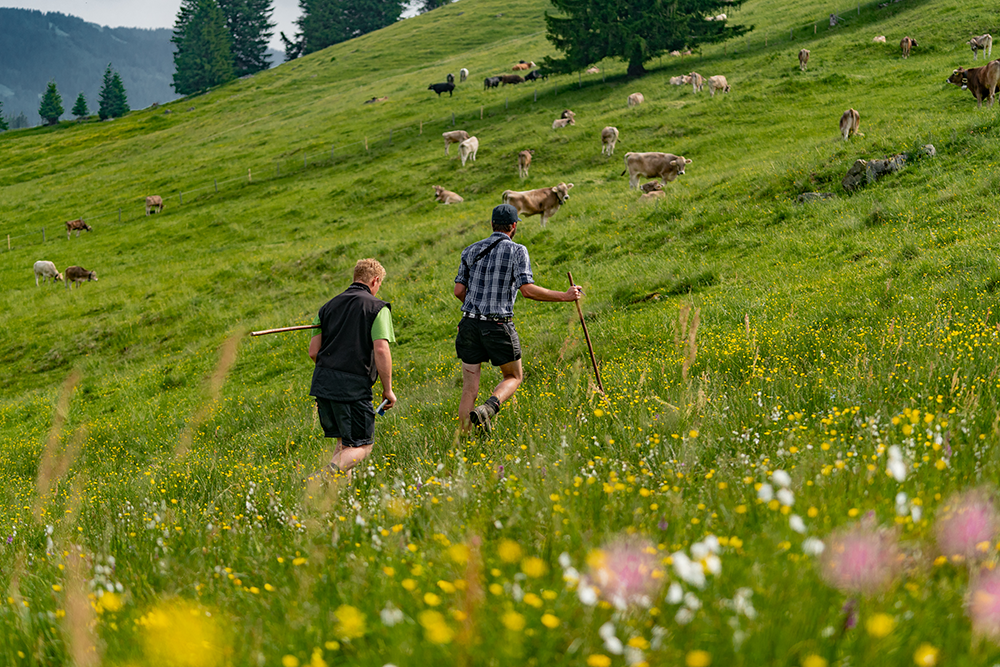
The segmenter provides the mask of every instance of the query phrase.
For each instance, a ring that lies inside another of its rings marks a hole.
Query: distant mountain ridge
[[[172,29],[108,28],[61,13],[0,7],[0,99],[5,117],[14,117],[23,112],[32,126],[41,123],[38,111],[41,96],[50,80],[55,80],[65,108],[63,120],[72,118],[70,111],[78,94],[83,91],[91,113],[97,113],[102,76],[108,63],[121,75],[131,108],[140,109],[155,103],[164,103],[178,98],[171,85],[174,71]],[[272,52],[271,65],[280,63],[284,54]]]

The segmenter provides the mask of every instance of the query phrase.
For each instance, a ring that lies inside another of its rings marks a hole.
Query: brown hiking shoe
[[[331,462],[325,466],[306,477],[302,482],[307,482],[315,480],[322,482],[326,482],[332,479],[336,479],[347,476],[345,475],[347,474],[340,470],[336,465]]]
[[[495,413],[491,410],[490,406],[484,404],[476,407],[470,412],[469,417],[472,424],[481,428],[484,432],[489,433],[492,428],[491,419]]]

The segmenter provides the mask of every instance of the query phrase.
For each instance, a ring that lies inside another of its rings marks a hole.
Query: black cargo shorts
[[[350,402],[339,402],[323,398],[315,397],[320,424],[324,431],[325,436],[329,438],[341,438],[343,446],[356,447],[371,445],[374,441],[374,434],[375,412],[370,400],[362,400]]]
[[[456,339],[456,355],[466,364],[479,364],[488,361],[495,366],[500,366],[522,358],[519,338],[513,323],[507,322],[486,321],[463,317],[458,326],[458,333]]]

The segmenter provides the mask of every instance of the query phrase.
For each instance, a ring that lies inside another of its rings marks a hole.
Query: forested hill
[[[171,29],[107,28],[60,13],[8,8],[0,8],[0,98],[5,116],[12,118],[23,112],[32,126],[41,122],[38,114],[39,100],[49,80],[55,80],[62,98],[66,119],[78,94],[82,91],[92,112],[96,112],[103,73],[109,62],[122,77],[131,108],[143,108],[155,102],[164,102],[177,98],[171,87],[173,69]]]

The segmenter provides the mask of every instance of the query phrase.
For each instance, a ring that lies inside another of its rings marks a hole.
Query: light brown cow
[[[646,193],[640,196],[640,201],[645,201],[656,200],[661,198],[665,198],[666,192],[662,190],[655,190]]]
[[[878,35],[880,36],[875,36],[872,40],[873,43],[886,43],[886,37],[883,35]]]
[[[600,73],[600,69],[596,67],[591,67],[586,70],[585,69],[585,73],[591,74],[595,74]]]
[[[679,175],[684,174],[686,165],[693,162],[688,158],[668,153],[655,152],[637,153],[630,152],[625,155],[626,171],[621,174],[629,173],[630,187],[634,189],[639,187],[639,177],[660,178],[666,182],[674,181]]]
[[[54,263],[50,261],[40,260],[34,263],[33,267],[36,283],[36,288],[39,284],[39,277],[41,277],[43,284],[48,279],[52,279],[53,284],[58,281],[63,281],[63,276],[56,268]]]
[[[685,75],[672,77],[669,81],[671,85],[686,85],[691,83],[691,75]]]
[[[613,155],[615,147],[619,137],[619,132],[617,128],[612,126],[607,126],[602,131],[601,137],[602,141],[602,154],[609,156]]]
[[[472,161],[475,161],[478,150],[479,144],[478,138],[474,136],[470,136],[469,138],[459,143],[459,147],[462,166],[464,167],[468,159],[471,157]]]
[[[554,120],[552,124],[552,129],[558,129],[567,127],[569,125],[575,125],[575,121],[573,117],[567,118],[562,118]]]
[[[513,66],[512,71],[521,71],[528,70],[532,69],[536,67],[535,63],[533,61],[528,63],[522,62],[517,64]]]
[[[909,56],[912,48],[918,46],[917,42],[913,39],[908,36],[904,36],[900,43],[902,54],[902,59],[907,59]]]
[[[983,35],[970,39],[967,43],[972,49],[974,56],[974,61],[976,61],[978,57],[978,51],[981,50],[984,52],[984,57],[988,58],[991,57],[992,42],[992,38],[990,34],[983,34]]]
[[[945,82],[958,85],[964,89],[968,89],[977,99],[978,107],[981,108],[983,99],[988,99],[988,106],[992,107],[997,87],[1000,80],[1000,60],[992,61],[981,67],[966,69],[958,67]]]
[[[526,191],[517,191],[507,190],[502,193],[502,201],[515,207],[520,215],[527,217],[539,214],[541,215],[541,227],[545,226],[547,222],[569,198],[569,189],[574,188],[573,184],[561,183],[557,186]]]
[[[847,141],[850,135],[858,133],[860,122],[860,116],[859,112],[852,108],[844,112],[840,119],[839,125],[843,140]]]
[[[92,231],[92,228],[84,222],[82,218],[80,219],[72,220],[65,223],[67,231],[67,238],[69,239],[72,231],[75,231],[78,238],[81,231]]]
[[[730,92],[730,86],[727,81],[725,76],[721,75],[714,75],[716,76],[709,77],[707,81],[710,93],[713,98],[716,90],[720,90],[724,93]]]
[[[645,183],[640,186],[640,190],[647,194],[656,191],[663,191],[663,185],[658,181],[650,181]]]
[[[533,149],[528,149],[520,152],[518,156],[518,170],[519,176],[522,180],[527,177],[530,166],[533,153]]]
[[[145,201],[146,215],[150,215],[151,211],[155,208],[157,213],[161,213],[164,207],[162,197],[154,195],[152,196],[147,196]]]
[[[469,138],[469,132],[462,130],[457,130],[453,131],[445,132],[442,135],[444,139],[445,145],[446,156],[449,155],[449,151],[451,143],[459,143],[459,144]]]
[[[801,49],[798,55],[799,63],[801,71],[806,71],[810,53],[809,49]]]
[[[644,101],[644,96],[640,93],[633,93],[628,96],[627,101],[627,106],[631,108],[631,107],[641,105]]]
[[[669,56],[674,57],[679,57],[683,54],[676,50],[669,52]]]
[[[64,275],[67,288],[71,288],[74,283],[79,283],[93,281],[98,281],[96,271],[89,271],[79,266],[70,266],[65,270]]]
[[[441,186],[435,185],[433,187],[435,191],[435,197],[436,201],[445,204],[459,203],[465,201],[462,197],[456,193],[446,190]]]
[[[690,81],[693,87],[693,92],[696,93],[702,90],[705,82],[704,78],[696,72],[691,72],[689,76],[690,76]]]
[[[575,119],[575,112],[568,109],[566,109],[561,113],[560,118],[565,119]]]

